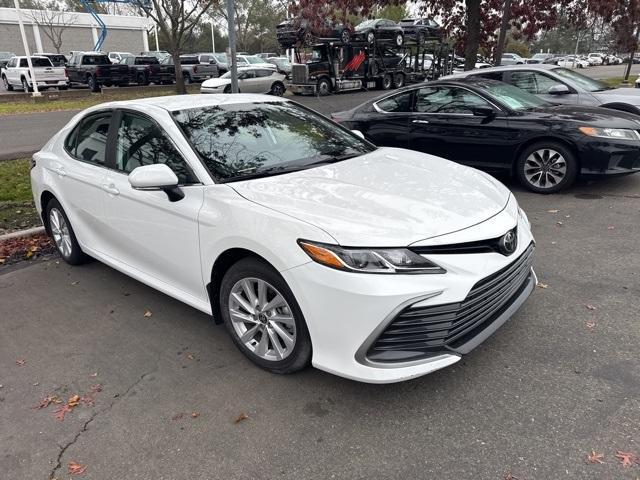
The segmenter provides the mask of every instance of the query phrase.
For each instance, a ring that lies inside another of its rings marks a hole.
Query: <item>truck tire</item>
[[[317,91],[319,96],[326,96],[330,94],[332,89],[331,83],[328,78],[325,77],[318,80],[317,87]]]
[[[22,87],[24,92],[27,93],[27,92],[31,92],[34,90],[30,87],[29,87],[28,83],[25,77],[22,77],[21,80]]]
[[[380,82],[380,86],[382,90],[390,90],[393,84],[393,80],[391,74],[386,73],[383,77]]]
[[[377,63],[377,62],[374,61],[370,64],[369,69],[370,75],[373,77],[377,76],[379,72],[379,67]]]
[[[403,73],[399,72],[394,75],[393,81],[395,89],[396,88],[401,88],[404,86],[405,82],[405,76]]]
[[[4,86],[7,91],[13,91],[13,87],[8,81],[6,77],[6,76],[3,75],[2,78]]]
[[[188,72],[184,72],[183,75],[184,82],[185,84],[189,84],[193,83],[193,82],[189,73]]]
[[[100,86],[97,81],[97,80],[94,75],[89,75],[87,78],[87,84],[89,88],[90,91],[96,93],[100,92]]]

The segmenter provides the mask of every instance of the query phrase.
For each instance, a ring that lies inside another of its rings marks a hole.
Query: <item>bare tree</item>
[[[179,56],[183,51],[184,45],[204,15],[211,13],[220,0],[134,0],[133,4],[156,23],[159,30],[167,40],[169,52],[172,56],[175,65],[176,83],[177,94],[186,94],[186,89]]]
[[[63,35],[66,30],[77,23],[77,15],[72,13],[59,10],[59,7],[55,0],[47,3],[43,2],[34,3],[35,10],[25,10],[25,15],[32,20],[51,42],[56,53],[60,53],[63,41]]]

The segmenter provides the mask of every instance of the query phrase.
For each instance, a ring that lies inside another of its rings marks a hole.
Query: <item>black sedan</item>
[[[386,19],[373,19],[371,20],[367,20],[357,25],[354,32],[353,37],[356,40],[363,40],[373,44],[376,41],[391,41],[397,46],[402,46],[404,41],[404,31],[396,22]]]
[[[351,110],[333,114],[332,118],[348,128],[362,132],[366,138],[378,145],[413,149],[493,172],[514,173],[525,187],[537,193],[553,193],[571,185],[579,173],[589,175],[627,174],[640,171],[640,116],[598,107],[554,105],[508,84],[486,79],[468,78],[455,81],[438,81],[409,87],[367,102]]]
[[[350,43],[352,32],[352,28],[347,25],[339,23],[334,23],[329,20],[320,21],[317,25],[305,19],[296,17],[291,19],[285,20],[276,27],[277,40],[282,48],[289,48],[299,44],[307,46],[311,45],[321,38],[330,39],[335,39],[345,44]]]
[[[403,30],[405,36],[414,39],[417,43],[422,43],[428,40],[437,39],[442,39],[442,31],[440,25],[435,20],[428,18],[406,18],[397,23]]]

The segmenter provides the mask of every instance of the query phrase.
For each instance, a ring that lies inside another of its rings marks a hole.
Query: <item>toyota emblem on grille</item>
[[[517,245],[517,235],[515,230],[511,230],[502,237],[499,242],[499,246],[501,253],[508,256],[515,252]]]

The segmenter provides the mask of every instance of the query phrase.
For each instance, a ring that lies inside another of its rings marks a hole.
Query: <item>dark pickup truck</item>
[[[116,64],[112,64],[107,55],[99,52],[81,52],[73,55],[69,61],[66,69],[68,78],[71,85],[86,85],[94,92],[100,91],[101,86],[110,86],[114,85],[123,86],[127,85],[129,81],[129,67],[126,65]]]
[[[175,79],[175,73],[173,69],[164,67],[155,56],[132,56],[123,58],[120,63],[126,65],[129,69],[129,81],[141,85],[148,85],[149,83],[160,84],[172,83]]]

